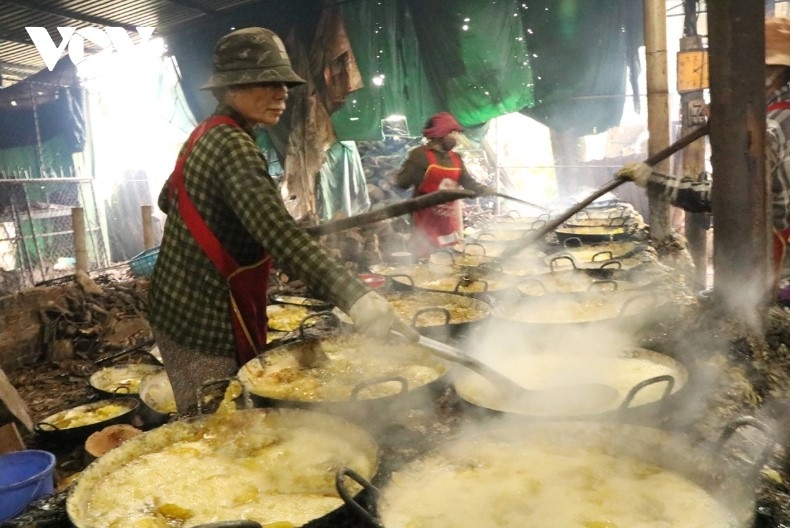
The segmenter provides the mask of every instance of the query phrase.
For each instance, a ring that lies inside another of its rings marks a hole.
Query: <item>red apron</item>
[[[781,270],[788,250],[789,240],[789,227],[781,231],[773,229],[773,260],[774,282],[776,288],[781,275]],[[777,110],[788,110],[791,106],[788,101],[780,101],[768,106],[766,111],[769,112]]]
[[[419,256],[425,257],[436,249],[454,245],[459,239],[458,233],[459,225],[455,202],[451,202],[414,212],[413,217],[415,224],[415,250]],[[452,151],[449,153],[453,167],[446,167],[438,164],[436,154],[430,149],[426,149],[426,153],[429,163],[423,179],[414,196],[418,196],[444,189],[451,189],[460,187],[459,181],[462,173],[462,163],[458,154]]]
[[[254,358],[266,343],[267,331],[266,307],[267,303],[267,289],[271,264],[271,258],[266,252],[262,253],[261,261],[242,267],[234,259],[222,246],[217,238],[208,227],[189,198],[184,183],[183,168],[189,154],[195,144],[202,135],[215,126],[223,124],[239,127],[239,123],[227,116],[212,116],[201,123],[191,134],[170,178],[170,193],[178,192],[179,211],[193,237],[228,283],[230,298],[230,313],[237,351],[236,358],[240,366]]]

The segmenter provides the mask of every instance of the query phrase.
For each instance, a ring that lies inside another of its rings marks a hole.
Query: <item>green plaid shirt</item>
[[[353,303],[370,289],[327,255],[311,237],[298,227],[282,203],[278,189],[268,173],[267,162],[255,141],[252,130],[235,110],[225,105],[219,105],[214,115],[229,115],[245,128],[222,125],[212,128],[195,144],[184,166],[184,181],[189,196],[202,218],[224,247],[241,266],[258,261],[263,247],[273,258],[274,264],[289,270],[306,284],[313,295],[328,300],[347,312]],[[168,180],[160,193],[158,205],[168,216],[149,292],[151,325],[183,345],[213,355],[235,355],[235,346],[229,310],[229,294],[226,282],[192,236],[180,215],[175,194],[171,199]]]

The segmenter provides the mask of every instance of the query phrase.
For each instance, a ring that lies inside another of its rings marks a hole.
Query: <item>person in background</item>
[[[767,102],[765,147],[766,155],[766,176],[771,179],[771,211],[772,215],[774,280],[783,303],[788,304],[788,286],[789,264],[788,256],[789,230],[789,69],[789,20],[786,16],[766,19],[765,28],[765,51],[766,77],[765,81]],[[641,162],[624,167],[616,173],[616,177],[629,179],[644,188],[648,186],[658,189],[663,197],[674,205],[691,212],[711,212],[711,180],[698,181],[687,178],[676,178],[653,171],[651,167]]]
[[[406,189],[414,186],[413,197],[445,189],[453,189],[461,187],[483,195],[495,192],[471,176],[459,155],[453,150],[457,143],[459,133],[463,130],[458,121],[448,112],[441,112],[432,116],[427,122],[422,132],[427,142],[411,150],[396,176],[395,183],[399,188]],[[461,239],[463,228],[460,211],[460,205],[457,201],[439,205],[413,213],[414,228],[413,235],[413,251],[419,258],[427,257],[431,252],[454,245]]]
[[[197,406],[196,391],[204,381],[234,375],[240,366],[256,356],[266,343],[266,308],[268,276],[273,261],[303,281],[315,295],[325,298],[349,314],[359,331],[382,339],[394,328],[411,339],[418,336],[398,318],[391,304],[326,254],[311,237],[299,229],[281,201],[279,191],[269,174],[267,162],[255,140],[253,126],[277,124],[284,112],[290,88],[306,82],[293,71],[283,43],[277,35],[266,28],[252,27],[234,31],[218,39],[213,56],[213,75],[202,89],[211,90],[219,104],[214,113],[195,129],[180,152],[175,168],[162,190],[157,204],[168,216],[149,291],[151,328],[160,350],[180,414],[191,414]]]

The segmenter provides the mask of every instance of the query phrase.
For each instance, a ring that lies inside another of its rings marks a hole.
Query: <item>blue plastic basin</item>
[[[0,524],[19,515],[32,501],[52,493],[54,488],[53,468],[56,460],[54,455],[50,452],[37,450],[23,450],[0,455]]]

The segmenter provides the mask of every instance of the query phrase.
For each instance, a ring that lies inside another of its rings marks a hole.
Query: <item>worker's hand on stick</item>
[[[627,165],[616,172],[615,177],[629,180],[633,182],[644,189],[647,185],[652,172],[651,167],[644,163],[640,162]]]
[[[389,336],[391,330],[395,330],[411,341],[417,341],[419,336],[416,331],[407,325],[399,318],[392,305],[384,298],[374,291],[370,291],[358,299],[350,308],[349,315],[357,328],[360,332],[375,338],[384,339]]]

